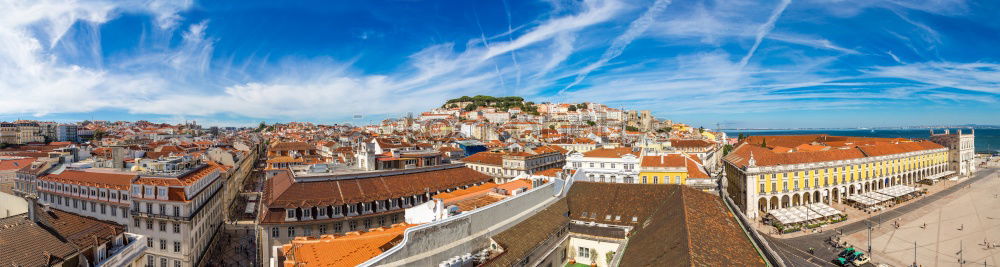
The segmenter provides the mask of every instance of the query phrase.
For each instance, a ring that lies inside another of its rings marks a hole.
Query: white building
[[[960,175],[970,175],[976,172],[975,157],[975,147],[974,138],[975,130],[971,128],[971,133],[963,134],[962,129],[959,129],[953,134],[946,128],[943,134],[935,134],[932,128],[930,131],[932,141],[942,145],[948,147],[949,151],[949,168]]]
[[[147,237],[147,252],[142,261],[148,266],[173,267],[184,267],[195,266],[204,254],[213,234],[221,224],[223,207],[219,193],[224,183],[221,167],[209,164],[196,167],[185,171],[152,175],[144,175],[131,185],[131,196],[133,200],[131,214],[133,219],[129,224],[130,231]]]
[[[39,177],[37,183],[38,201],[67,212],[125,225],[129,224],[129,208],[131,204],[128,193],[129,186],[138,176],[133,173],[101,172],[93,171],[66,170],[59,172]]]
[[[597,149],[586,152],[571,152],[566,160],[567,163],[565,169],[574,170],[579,172],[583,172],[589,181],[598,182],[627,183],[634,183],[639,174],[639,166],[641,152],[630,147],[622,147],[620,148],[609,148]]]

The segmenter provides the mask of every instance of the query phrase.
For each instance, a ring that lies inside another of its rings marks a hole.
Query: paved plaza
[[[219,234],[217,242],[208,252],[205,260],[206,266],[259,266],[257,263],[257,253],[253,230],[248,230],[252,227],[241,225],[226,225]]]
[[[960,266],[959,259],[963,259],[966,265],[979,266],[998,266],[1000,249],[984,244],[984,241],[1000,246],[1000,187],[1000,175],[994,174],[988,177],[960,187],[957,191],[919,209],[902,215],[892,221],[884,222],[872,232],[871,243],[875,261],[897,266],[906,266],[912,264],[915,256],[917,265],[928,266]],[[860,231],[847,236],[847,241],[862,249],[867,250],[867,231]],[[898,220],[899,228],[894,226],[894,220]]]
[[[833,266],[832,261],[839,250],[830,245],[827,240],[839,233],[847,235],[844,239],[861,250],[867,250],[867,225],[872,224],[876,226],[873,236],[874,262],[885,263],[895,266],[907,266],[913,263],[913,242],[918,241],[918,264],[925,266],[958,266],[958,248],[960,242],[966,248],[963,257],[970,266],[983,266],[983,260],[987,260],[987,266],[998,266],[994,258],[1000,249],[984,249],[983,239],[998,238],[989,242],[1000,242],[1000,205],[1000,195],[993,199],[993,194],[1000,194],[1000,169],[983,169],[972,178],[962,179],[952,186],[932,190],[938,192],[912,200],[907,204],[846,224],[840,223],[823,232],[791,237],[764,236],[787,266]],[[892,223],[898,219],[901,228],[896,229]],[[815,248],[815,253],[809,253],[807,248]],[[924,222],[928,224],[926,229],[921,228]]]

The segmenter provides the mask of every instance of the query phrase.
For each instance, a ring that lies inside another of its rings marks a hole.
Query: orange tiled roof
[[[619,158],[627,154],[631,154],[637,157],[639,156],[639,152],[633,151],[632,147],[621,147],[617,148],[605,148],[592,150],[582,154],[586,157],[612,158]]]
[[[527,180],[519,179],[510,182],[499,185],[495,188],[504,190],[509,191],[515,190],[521,188],[531,189],[532,187],[531,181]]]
[[[865,138],[859,138],[861,145],[853,145],[817,151],[808,150],[785,153],[779,153],[752,143],[742,143],[728,155],[724,159],[740,167],[746,166],[752,153],[757,166],[767,166],[832,161],[854,159],[867,157],[888,155],[925,150],[937,149],[945,147],[929,141],[903,142],[897,141],[893,143],[869,140],[862,140]],[[830,139],[849,140],[855,137],[842,137],[819,135],[820,139]],[[767,145],[771,145],[772,140],[778,143],[793,143],[785,140],[766,138]],[[792,136],[793,141],[800,141],[803,136]],[[883,137],[881,140],[890,140]],[[815,138],[817,136],[809,136]]]
[[[15,170],[15,171],[30,165],[31,163],[35,161],[35,158],[24,158],[22,159],[0,160],[0,171],[6,171]]]
[[[39,178],[41,180],[62,183],[80,185],[119,190],[128,190],[132,181],[138,176],[135,174],[111,173],[97,172],[93,172],[70,170],[66,170],[59,174],[51,174],[43,176]]]
[[[327,235],[318,239],[308,238],[297,238],[281,248],[285,258],[283,266],[287,267],[308,266],[355,266],[377,256],[400,241],[405,230],[413,225],[397,224],[390,228],[378,228],[362,233],[352,233],[342,236]]]
[[[685,167],[686,161],[683,155],[677,154],[667,154],[669,155],[657,156],[646,156],[642,157],[640,164],[641,167]]]
[[[473,194],[480,193],[484,191],[492,191],[492,189],[498,187],[497,183],[489,182],[481,185],[473,186],[466,189],[462,189],[451,192],[437,194],[432,198],[437,199],[441,199],[447,202],[447,201],[458,198],[468,195]]]
[[[141,177],[134,182],[138,184],[162,186],[187,186],[192,184],[216,171],[221,171],[220,166],[209,164],[197,170],[180,177],[173,178],[157,177]]]
[[[557,173],[561,172],[564,170],[560,168],[551,168],[549,169],[537,172],[534,173],[534,175],[540,176],[557,177]]]
[[[502,158],[503,154],[496,152],[486,152],[482,152],[476,153],[461,160],[461,161],[469,163],[481,164],[498,166],[502,165]]]

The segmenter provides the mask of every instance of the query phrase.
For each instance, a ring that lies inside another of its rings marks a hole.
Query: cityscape
[[[514,266],[1000,266],[1000,62],[1000,26],[993,18],[1000,5],[973,1],[697,1],[629,0],[294,2],[119,1],[15,1],[0,2],[0,57],[0,265],[105,267]]]

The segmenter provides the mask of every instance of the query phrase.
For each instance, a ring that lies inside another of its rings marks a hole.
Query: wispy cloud
[[[625,48],[646,31],[654,21],[656,15],[662,12],[672,2],[668,0],[657,0],[651,7],[637,19],[630,23],[629,26],[624,33],[618,36],[601,56],[599,60],[584,67],[578,74],[573,82],[568,85],[559,92],[561,94],[584,80],[589,73],[603,66],[613,59],[619,56],[624,52]]]
[[[265,119],[322,121],[357,114],[374,115],[426,110],[451,97],[477,94],[500,95],[517,94],[533,100],[593,101],[652,110],[656,115],[695,114],[732,114],[805,110],[847,110],[892,104],[996,104],[1000,90],[1000,66],[985,54],[979,62],[922,56],[928,45],[954,46],[948,28],[931,22],[946,16],[961,16],[962,9],[930,13],[907,2],[879,1],[862,3],[860,9],[885,9],[900,16],[866,17],[864,22],[906,26],[866,32],[874,41],[860,40],[826,26],[866,15],[842,2],[798,2],[790,9],[790,0],[781,1],[772,9],[759,9],[758,1],[734,0],[673,4],[666,0],[638,2],[622,0],[552,1],[552,10],[543,10],[527,23],[515,25],[510,12],[514,10],[519,21],[531,12],[503,3],[506,22],[477,24],[456,37],[400,47],[409,51],[374,71],[361,55],[344,59],[321,56],[302,58],[275,56],[264,49],[235,64],[220,32],[226,22],[210,16],[193,20],[178,16],[192,5],[191,1],[144,1],[104,2],[40,0],[36,1],[0,1],[0,10],[14,11],[0,18],[0,102],[2,115],[74,113],[111,109],[171,119],[223,120],[231,116],[240,125]],[[102,35],[101,26],[123,13],[142,13],[152,26],[145,29],[138,49],[113,58],[102,54],[101,39],[123,37]],[[392,31],[379,31],[377,39],[392,40]],[[641,49],[642,53],[624,53],[625,49]],[[354,38],[372,29],[347,34]]]
[[[773,11],[771,15],[765,23],[760,26],[756,33],[755,41],[744,57],[740,60],[740,64],[741,68],[746,66],[756,51],[760,44],[764,38],[773,28],[778,19],[787,7],[791,2],[791,0],[781,0],[777,8]]]
[[[1000,93],[1000,64],[992,63],[966,63],[944,62],[929,62],[925,63],[916,63],[893,66],[875,67],[866,73],[879,77],[885,77],[905,79],[921,83],[943,87],[996,94]]]

